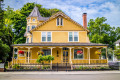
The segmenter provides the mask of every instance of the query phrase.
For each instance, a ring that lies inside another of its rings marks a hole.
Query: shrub
[[[21,67],[17,64],[16,63],[13,67],[13,69],[19,69]]]

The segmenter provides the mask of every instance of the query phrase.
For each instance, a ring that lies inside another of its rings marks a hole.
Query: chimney
[[[87,29],[87,13],[83,13],[82,17],[83,15],[83,27]]]

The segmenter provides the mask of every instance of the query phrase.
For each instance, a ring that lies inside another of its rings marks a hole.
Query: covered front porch
[[[46,45],[47,46],[43,45],[45,46],[14,46],[13,51],[13,57],[11,63],[8,64],[29,64],[27,65],[34,64],[39,64],[36,61],[38,57],[37,52],[39,51],[43,51],[44,53],[44,55],[50,55],[54,57],[54,60],[49,63],[48,62],[44,62],[45,64],[49,64],[51,67],[52,69],[52,66],[59,64],[61,65],[65,65],[65,63],[66,63],[71,66],[71,70],[73,65],[77,66],[75,65],[77,65],[81,66],[79,65],[84,65],[99,66],[107,66],[108,64],[107,53],[107,46],[88,46],[90,45],[86,46],[82,46],[84,45],[80,46],[81,45],[74,46],[75,45],[71,46],[72,45],[65,46],[61,45],[63,46],[58,45],[54,46]],[[106,50],[106,57],[104,59],[100,58],[100,56],[96,54],[95,55],[95,51],[100,50],[103,48],[105,48]],[[19,56],[18,51],[20,51],[21,50],[25,52],[24,55],[20,55]],[[80,55],[77,54],[77,51],[82,51],[82,54]],[[17,56],[16,58],[14,55],[15,53]],[[16,53],[15,50],[16,49],[17,52]]]

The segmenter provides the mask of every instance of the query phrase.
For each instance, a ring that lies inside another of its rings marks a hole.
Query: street
[[[66,75],[66,72],[60,72],[60,75],[58,71],[56,75],[56,73],[52,73],[51,71],[50,75],[48,71],[48,73],[44,72],[40,73],[41,72],[29,72],[31,73],[27,72],[28,73],[24,72],[20,73],[22,72],[14,72],[10,73],[12,72],[8,73],[10,72],[6,72],[4,73],[0,73],[0,80],[120,80],[120,73],[99,73],[101,74],[94,72],[93,73],[91,72],[92,73],[87,72],[83,72],[83,75],[81,71],[80,74],[76,74],[74,71],[73,73],[71,72],[73,74],[67,74],[69,73],[68,71]]]

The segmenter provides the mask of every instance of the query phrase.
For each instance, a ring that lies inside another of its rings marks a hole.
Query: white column
[[[88,48],[89,60],[89,65],[90,63],[90,48]]]
[[[72,63],[71,58],[71,49],[73,48],[68,48],[70,49],[70,53],[69,60],[70,58],[70,63]]]
[[[30,48],[28,48],[28,64],[29,62],[29,57],[30,53],[29,55],[30,51]]]
[[[61,64],[63,61],[63,54],[62,56],[63,52],[62,54],[62,48],[64,47],[58,47],[61,48]]]
[[[52,50],[53,48],[51,46],[51,57],[52,55]],[[51,71],[52,69],[52,60],[51,62]]]

